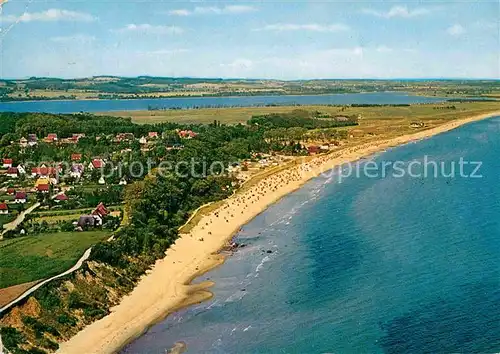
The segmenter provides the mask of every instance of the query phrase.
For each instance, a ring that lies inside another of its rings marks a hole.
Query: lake
[[[346,94],[287,96],[256,96],[234,97],[213,97],[179,98],[143,99],[119,100],[96,100],[42,101],[0,102],[0,111],[23,112],[73,113],[82,112],[132,111],[153,109],[223,107],[244,107],[274,105],[325,105],[330,104],[334,105],[355,104],[403,104],[424,103],[443,102],[442,98],[421,97],[403,93],[385,92],[381,93],[368,93]]]
[[[408,144],[374,156],[374,162],[401,161],[406,166],[415,161],[433,161],[448,167],[462,160],[482,163],[479,173],[482,178],[471,178],[471,169],[466,167],[465,177],[429,173],[428,177],[397,176],[346,178],[340,184],[338,175],[316,178],[297,191],[287,196],[246,225],[236,237],[236,242],[247,245],[228,258],[224,265],[196,280],[215,280],[214,297],[209,301],[173,314],[122,350],[123,354],[163,353],[180,341],[186,342],[188,353],[481,353],[500,352],[500,163],[497,155],[500,150],[500,117],[471,124],[420,142]]]

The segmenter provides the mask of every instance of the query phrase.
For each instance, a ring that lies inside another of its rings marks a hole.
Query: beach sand
[[[207,282],[196,285],[189,285],[194,278],[221,264],[224,258],[217,253],[241,227],[285,195],[297,189],[310,179],[337,166],[354,161],[391,147],[418,140],[451,130],[461,125],[498,115],[500,111],[446,123],[437,127],[398,137],[381,141],[368,143],[323,155],[265,178],[245,191],[228,198],[221,207],[202,218],[189,234],[182,235],[166,253],[166,257],[158,261],[152,270],[147,272],[132,292],[122,299],[121,303],[112,309],[112,313],[100,320],[88,326],[68,341],[61,344],[58,353],[76,354],[91,353],[116,353],[126,344],[142,334],[149,326],[163,318],[170,313],[183,307],[209,299],[212,295],[208,289],[213,283]]]

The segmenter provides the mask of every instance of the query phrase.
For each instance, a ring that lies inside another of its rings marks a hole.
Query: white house
[[[101,176],[98,182],[98,183],[102,185],[106,184],[104,177]]]
[[[147,144],[147,141],[146,136],[145,138],[144,136],[140,138],[139,141],[140,144]]]
[[[24,166],[23,165],[19,165],[17,167],[19,175],[20,174],[24,174],[22,175],[26,174],[26,170]]]

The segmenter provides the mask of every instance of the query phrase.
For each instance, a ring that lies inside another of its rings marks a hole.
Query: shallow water
[[[157,109],[182,108],[205,107],[243,107],[260,106],[273,104],[286,105],[301,104],[299,105],[330,104],[403,104],[443,102],[443,98],[424,97],[411,95],[405,93],[383,92],[378,93],[336,94],[325,95],[279,96],[254,96],[232,97],[207,97],[185,98],[140,99],[118,100],[79,100],[57,101],[58,100],[11,102],[0,102],[0,111],[23,112],[73,113],[78,112],[99,112],[122,111],[147,110],[151,107]]]
[[[214,298],[209,302],[178,312],[150,329],[147,333],[124,349],[122,353],[163,353],[178,341],[186,342],[189,353],[405,353],[500,352],[500,153],[500,117],[465,126],[429,139],[390,150],[374,157],[374,161],[422,161],[424,157],[449,164],[462,158],[469,161],[482,161],[481,178],[440,177],[414,178],[396,178],[391,175],[384,178],[349,178],[338,184],[338,176],[316,178],[297,191],[289,195],[250,222],[237,236],[237,243],[246,244],[222,265],[197,280],[215,280]]]

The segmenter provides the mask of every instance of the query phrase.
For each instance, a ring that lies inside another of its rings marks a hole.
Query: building
[[[139,143],[143,145],[146,144],[147,144],[147,140],[146,137],[142,136],[144,137],[142,137],[139,139]]]
[[[18,169],[15,167],[9,167],[7,171],[6,175],[11,178],[18,178],[19,174]]]
[[[307,150],[309,154],[309,155],[313,155],[317,154],[321,152],[321,148],[318,146],[309,146],[307,149]]]
[[[23,204],[27,202],[27,194],[24,192],[17,192],[15,196],[15,203],[18,203]]]
[[[125,178],[121,178],[119,182],[119,185],[127,185],[127,180]]]
[[[10,187],[9,189],[8,187],[6,194],[9,195],[14,195],[16,193],[15,188]]]
[[[40,178],[45,178],[56,177],[58,170],[57,168],[49,167],[45,167],[45,165],[42,165],[42,167],[38,167],[32,168],[31,173],[32,177],[34,178],[38,176]]]
[[[58,141],[58,139],[57,134],[53,133],[50,133],[50,135],[49,133],[45,139],[44,138],[45,142],[49,143],[53,143]]]
[[[81,215],[77,224],[77,226],[81,228],[86,228],[100,226],[102,225],[102,220],[99,216],[95,215]]]
[[[84,169],[84,165],[82,164],[73,164],[71,167],[69,174],[72,178],[78,179],[82,177]]]
[[[97,215],[103,218],[108,215],[109,215],[109,212],[102,202],[100,203],[99,203],[97,207],[93,210],[92,215]]]
[[[17,166],[18,172],[18,173],[23,175],[26,174],[26,170],[24,166],[23,165],[19,165]]]
[[[425,127],[425,124],[422,122],[411,122],[410,127],[413,128],[421,128]]]
[[[148,138],[153,139],[155,139],[159,137],[158,132],[149,132],[148,134]]]
[[[98,181],[98,184],[102,185],[106,184],[105,180],[103,176],[101,176]]]
[[[82,158],[82,154],[72,154],[71,157],[71,161],[80,161]]]
[[[28,134],[28,145],[32,147],[36,145],[37,145],[37,138],[36,134]]]
[[[49,193],[50,189],[50,188],[49,184],[40,184],[36,186],[36,189],[37,191],[45,194],[45,193]]]
[[[59,194],[54,198],[54,200],[57,204],[58,203],[67,201],[70,199],[63,193]]]
[[[98,158],[96,158],[92,160],[88,167],[90,170],[99,169],[103,168],[105,164],[103,160]]]
[[[19,141],[19,145],[22,147],[27,147],[28,145],[28,140],[26,138],[22,137]]]
[[[0,203],[0,214],[9,214],[9,212],[8,205],[5,203]]]
[[[1,167],[5,168],[9,168],[12,167],[13,163],[13,160],[9,158],[5,158],[4,160],[3,158],[3,166]]]
[[[190,130],[182,130],[178,132],[179,137],[184,139],[188,139],[195,138],[198,134]]]

